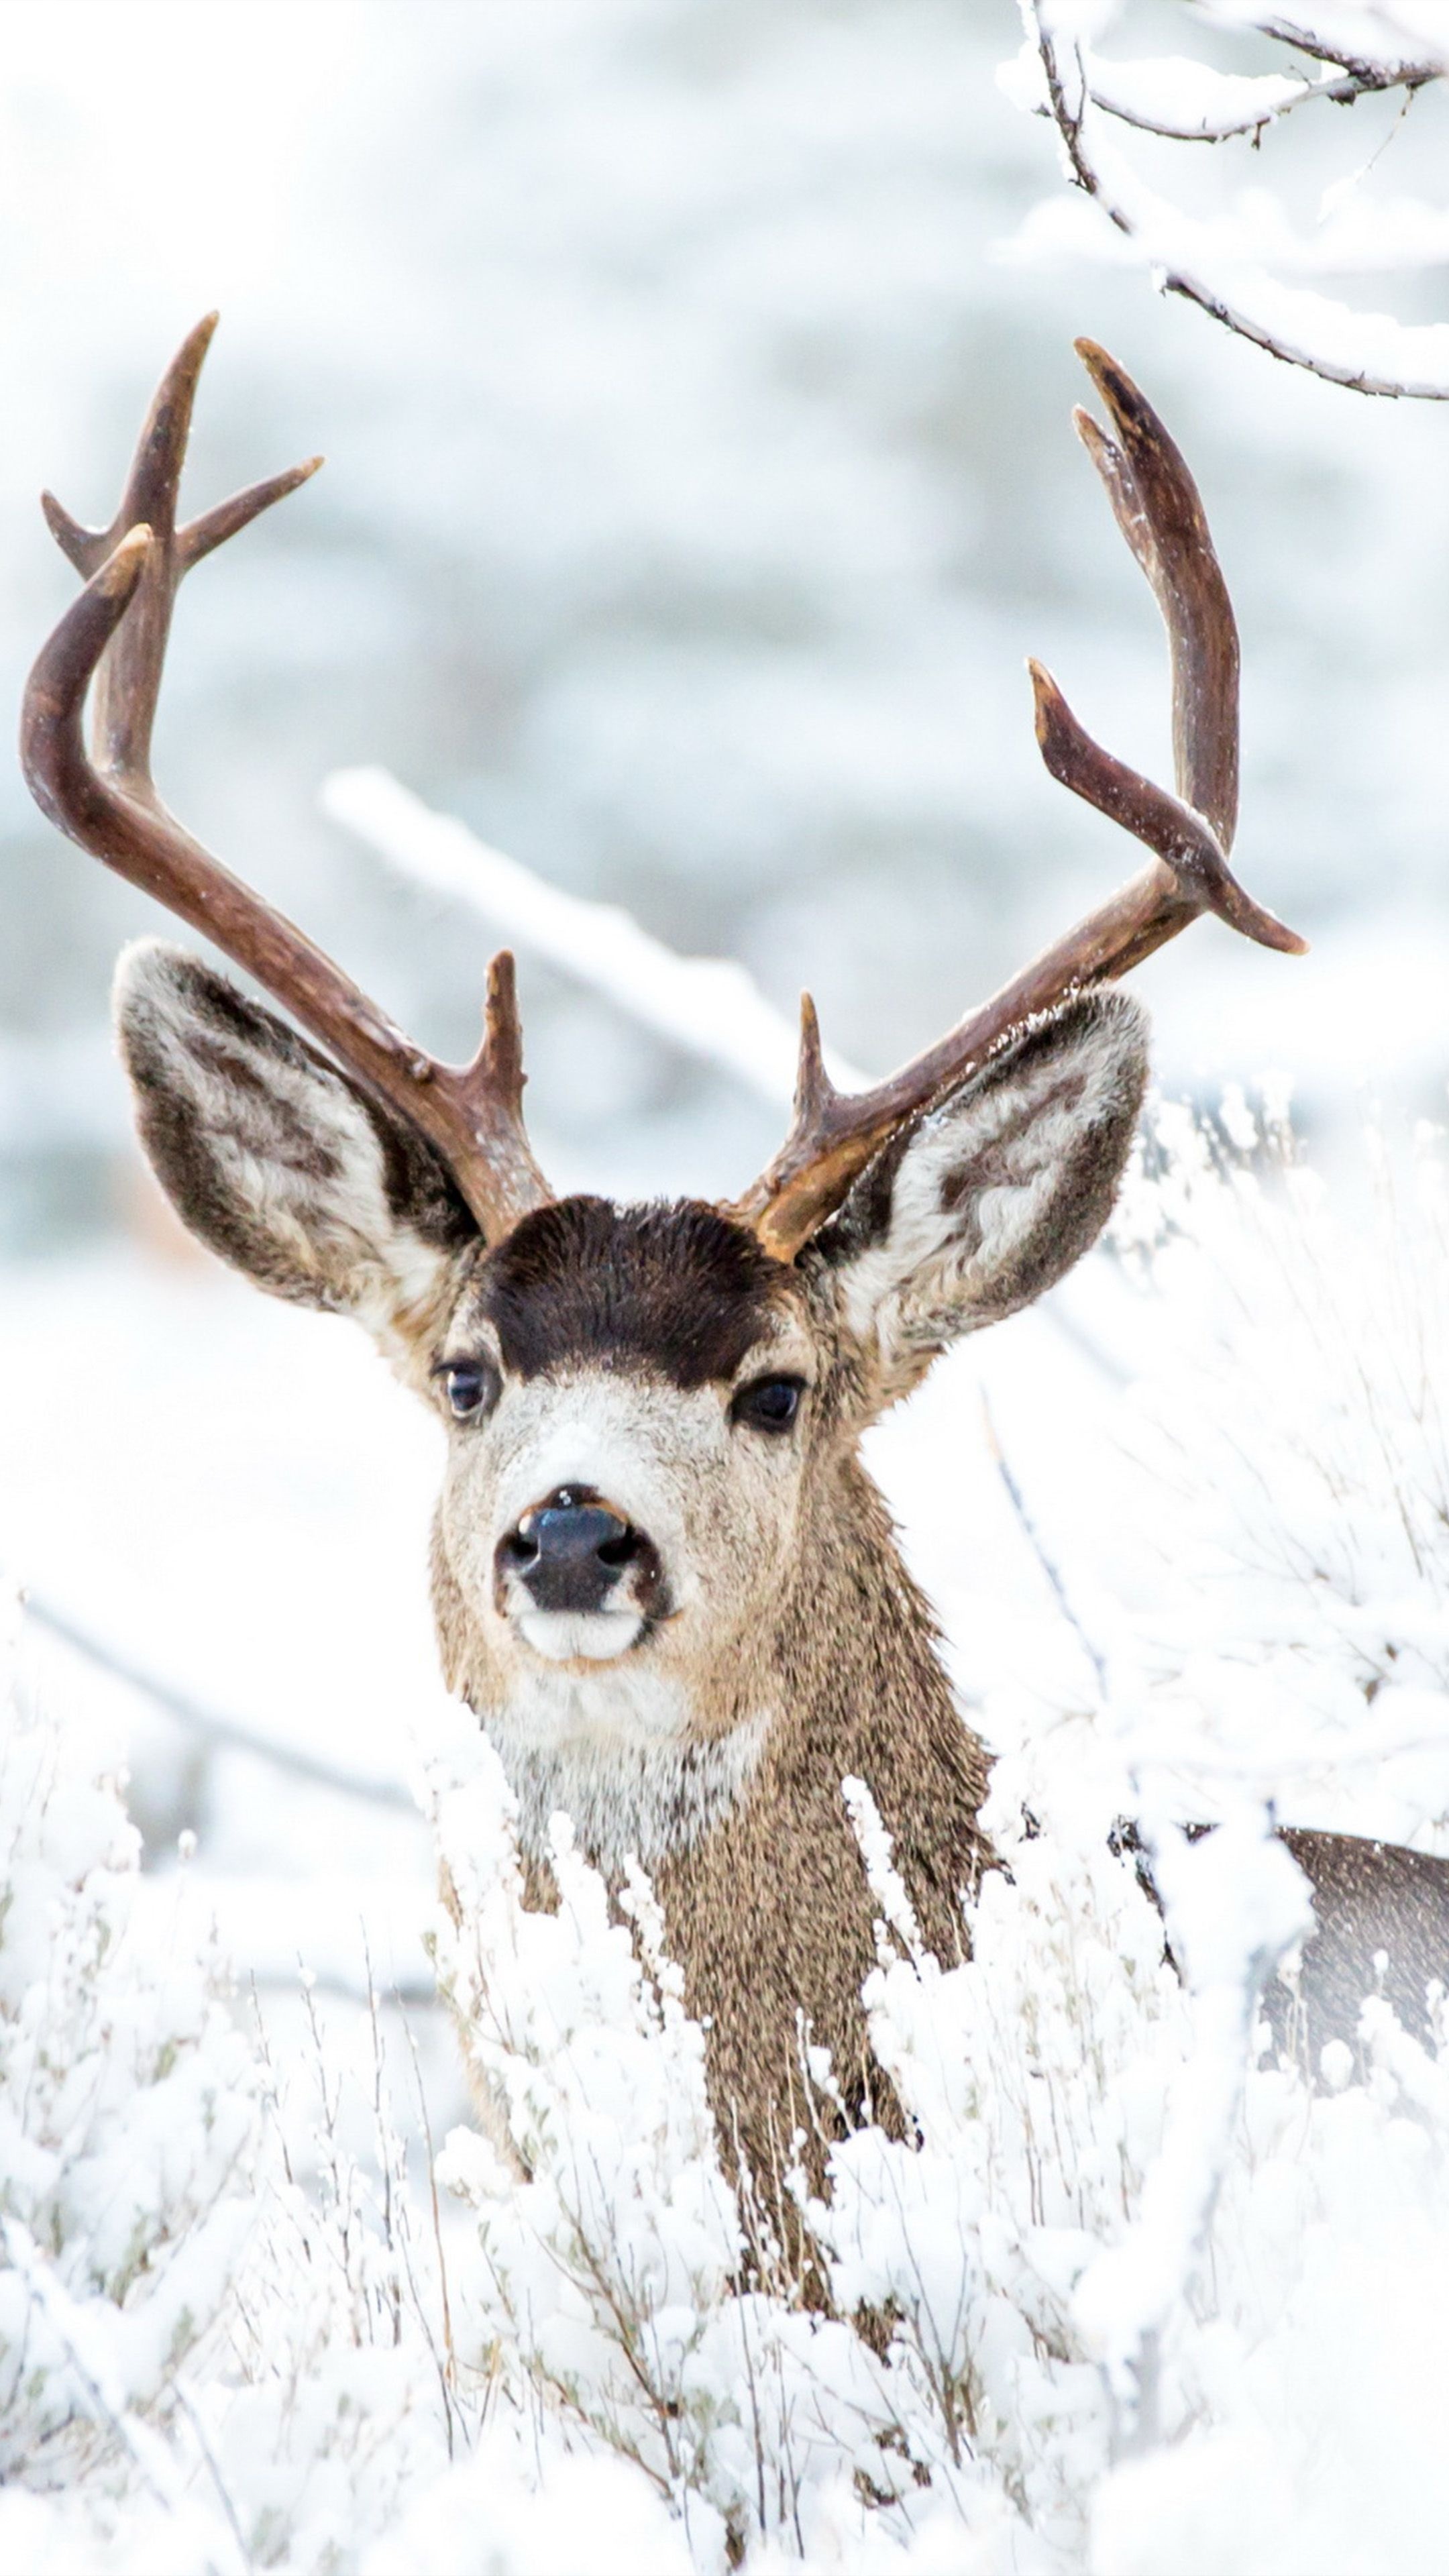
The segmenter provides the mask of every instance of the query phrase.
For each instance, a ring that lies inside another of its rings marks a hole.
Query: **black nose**
[[[623,1570],[642,1553],[641,1535],[616,1512],[596,1501],[581,1501],[567,1489],[561,1489],[543,1505],[527,1514],[500,1545],[500,1561],[518,1573],[538,1608],[549,1611],[594,1612],[601,1609]]]

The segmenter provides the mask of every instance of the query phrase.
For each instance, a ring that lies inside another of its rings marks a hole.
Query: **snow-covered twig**
[[[1345,107],[1361,98],[1401,90],[1410,95],[1443,75],[1443,63],[1428,56],[1387,55],[1379,57],[1333,53],[1313,32],[1275,15],[1253,20],[1254,31],[1272,37],[1326,66],[1319,78],[1282,74],[1232,74],[1183,58],[1117,63],[1093,58],[1088,86],[1092,103],[1125,124],[1167,140],[1219,142],[1243,136],[1259,140],[1267,129],[1303,106],[1322,101]]]
[[[682,957],[646,932],[622,907],[583,900],[550,885],[526,866],[483,842],[459,820],[436,813],[381,767],[334,772],[322,785],[321,806],[402,874],[468,907],[520,948],[612,1000],[635,1021],[691,1054],[718,1065],[774,1105],[788,1106],[793,1098],[799,1041],[791,1023],[766,1000],[744,967],[733,961]],[[840,1088],[862,1088],[868,1079],[827,1048],[827,1070]]]
[[[1170,141],[1215,142],[1261,134],[1294,108],[1322,96],[1345,103],[1374,92],[1402,90],[1405,108],[1446,73],[1449,35],[1443,52],[1335,51],[1332,36],[1282,19],[1235,13],[1241,24],[1325,63],[1334,76],[1320,80],[1222,74],[1188,60],[1106,64],[1091,50],[1074,0],[1021,0],[1028,38],[1023,58],[1003,68],[1003,85],[1018,104],[1055,124],[1069,182],[1107,218],[1127,256],[1147,266],[1158,289],[1195,303],[1221,325],[1283,361],[1367,395],[1449,401],[1449,327],[1360,312],[1292,280],[1329,271],[1415,268],[1441,263],[1449,253],[1449,210],[1419,205],[1349,205],[1344,188],[1329,192],[1317,241],[1296,236],[1276,201],[1258,189],[1240,212],[1209,221],[1189,214],[1148,187],[1116,148],[1107,129],[1109,119]],[[1034,211],[1013,249],[1015,256],[1079,249],[1101,253],[1108,236],[1084,234],[1055,201]]]

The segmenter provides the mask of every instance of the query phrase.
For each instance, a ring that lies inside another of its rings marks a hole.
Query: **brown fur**
[[[1299,2055],[1309,2075],[1316,2075],[1323,2043],[1336,2038],[1354,2044],[1361,2001],[1381,1992],[1407,2030],[1420,2040],[1433,2036],[1428,1991],[1449,1984],[1449,1867],[1442,1859],[1383,1842],[1339,1833],[1285,1827],[1279,1836],[1312,1885],[1317,1932],[1305,1948],[1300,1970],[1294,1981],[1275,1980],[1268,1990],[1268,2010],[1276,2041]]]
[[[840,1792],[841,1779],[858,1776],[869,1785],[895,1843],[895,1856],[928,1944],[947,1961],[964,1953],[967,1938],[961,1899],[990,1857],[976,1820],[988,1779],[985,1753],[960,1716],[935,1653],[931,1612],[901,1563],[881,1497],[853,1458],[831,1478],[766,1647],[782,1716],[745,1798],[699,1849],[662,1867],[658,1886],[685,1971],[688,2008],[709,2020],[712,2092],[728,2152],[738,2142],[753,2173],[768,2177],[802,2107],[801,2041],[828,2047],[849,2118],[870,2111],[896,2128],[900,2114],[869,2049],[860,1990],[874,1960],[874,1906]],[[819,2152],[811,2138],[806,2160],[819,2182]]]
[[[711,1207],[695,1202],[621,1210],[601,1199],[580,1196],[557,1202],[527,1217],[490,1257],[480,1275],[477,1316],[497,1331],[504,1366],[529,1379],[572,1361],[593,1360],[613,1368],[645,1365],[684,1390],[733,1377],[750,1345],[760,1338],[785,1285],[785,1274],[751,1236]]]

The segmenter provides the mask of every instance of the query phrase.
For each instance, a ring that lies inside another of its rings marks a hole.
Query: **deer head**
[[[550,1196],[522,1126],[522,1056],[511,957],[492,961],[482,1047],[466,1068],[438,1063],[401,1034],[328,958],[201,847],[165,810],[150,778],[149,745],[173,600],[184,573],[315,470],[315,459],[178,526],[179,474],[213,316],[189,336],[158,389],[113,526],[88,532],[46,496],[51,530],[88,583],[37,660],[26,701],[22,747],[31,788],[61,829],[201,930],[283,1004],[325,1052],[195,957],[153,942],[129,950],[118,975],[118,1022],[146,1150],[184,1222],[212,1248],[274,1294],[356,1316],[441,1414],[451,1437],[437,1553],[450,1663],[492,1700],[547,1663],[619,1665],[684,1684],[737,1658],[795,1551],[810,1495],[878,1410],[914,1384],[944,1344],[1039,1297],[1091,1244],[1107,1215],[1144,1083],[1142,1013],[1106,986],[1204,910],[1277,949],[1303,944],[1246,896],[1226,866],[1236,810],[1236,633],[1194,484],[1144,397],[1101,350],[1079,343],[1117,433],[1078,423],[1165,613],[1173,654],[1177,797],[1124,768],[1082,732],[1047,673],[1033,666],[1040,744],[1053,774],[1119,820],[1155,853],[1144,872],[913,1063],[862,1096],[840,1096],[825,1077],[814,1008],[804,1001],[796,1117],[779,1155],[734,1204],[635,1208]],[[92,748],[82,724],[94,680]]]

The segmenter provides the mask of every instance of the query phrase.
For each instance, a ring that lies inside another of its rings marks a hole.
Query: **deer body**
[[[72,836],[204,930],[299,1016],[327,1053],[198,959],[150,941],[127,953],[118,978],[119,1033],[150,1161],[192,1232],[271,1293],[355,1317],[448,1429],[448,1464],[433,1537],[433,1587],[443,1668],[494,1743],[514,1789],[532,1897],[549,1902],[549,1819],[567,1811],[585,1851],[616,1884],[635,1857],[652,1873],[690,2008],[706,2022],[711,2089],[725,2156],[768,2183],[799,2116],[802,2043],[829,2048],[846,2115],[900,2116],[869,2050],[859,1991],[873,1958],[872,1910],[841,1793],[854,1776],[876,1797],[927,1943],[949,1959],[966,1941],[961,1897],[992,1859],[978,1823],[987,1759],[953,1704],[931,1624],[858,1453],[862,1432],[956,1339],[1029,1305],[1086,1251],[1107,1219],[1147,1074],[1143,1015],[1111,982],[1205,910],[1280,951],[1303,945],[1252,901],[1227,869],[1237,795],[1237,633],[1191,475],[1145,399],[1105,354],[1081,344],[1122,445],[1088,422],[1083,433],[1167,621],[1173,656],[1177,796],[1129,771],[1085,736],[1045,673],[1036,673],[1039,736],[1049,767],[1155,853],[1147,869],[903,1072],[856,1097],[832,1091],[807,1002],[795,1123],[769,1170],[730,1207],[552,1200],[523,1133],[521,1047],[509,959],[493,961],[484,1044],[470,1067],[439,1066],[402,1036],[328,959],[189,838],[154,794],[148,748],[173,595],[186,570],[302,477],[281,475],[179,529],[175,495],[208,325],[201,326],[162,381],[114,527],[92,534],[48,503],[53,530],[88,582],[35,665],[22,736],[33,791]],[[1288,1837],[1325,1892],[1322,2010],[1351,2024],[1386,1926],[1402,1937],[1401,2001],[1449,1962],[1449,1871],[1340,1836]],[[82,717],[98,672],[96,744],[87,748]]]

